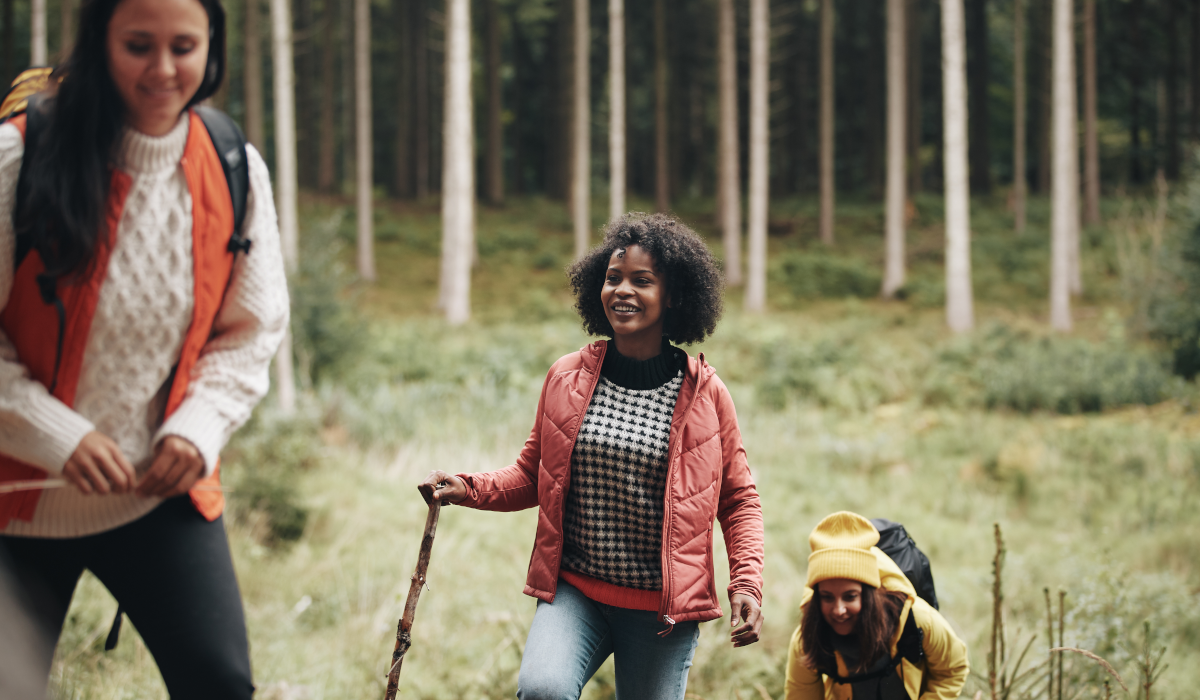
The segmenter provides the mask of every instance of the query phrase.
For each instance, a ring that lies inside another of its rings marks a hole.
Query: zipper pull
[[[673,630],[674,626],[676,623],[668,614],[664,614],[662,617],[664,624],[668,625],[668,628],[658,633],[658,636],[664,637],[670,634]]]

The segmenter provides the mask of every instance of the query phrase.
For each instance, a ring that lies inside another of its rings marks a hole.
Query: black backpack
[[[893,560],[912,584],[919,596],[935,609],[939,608],[929,560],[927,556],[919,549],[902,524],[882,518],[877,518],[870,520],[881,535],[877,546]]]

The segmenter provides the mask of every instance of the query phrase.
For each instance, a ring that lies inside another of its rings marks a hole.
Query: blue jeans
[[[699,623],[695,621],[677,623],[670,635],[658,636],[667,628],[652,611],[629,610],[594,602],[560,578],[553,604],[539,601],[526,643],[519,676],[517,696],[521,700],[578,700],[584,686],[610,654],[615,655],[616,695],[619,700],[682,700],[699,635]]]

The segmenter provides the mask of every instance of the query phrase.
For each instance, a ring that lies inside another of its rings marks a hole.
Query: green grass
[[[1088,292],[1077,311],[1078,330],[1073,338],[1051,338],[1045,328],[1046,207],[1035,200],[1027,240],[1012,239],[1003,210],[976,203],[974,224],[979,331],[957,339],[944,331],[936,287],[941,262],[938,201],[920,198],[909,249],[915,290],[907,302],[797,295],[773,283],[770,314],[744,316],[736,289],[716,335],[700,348],[730,386],[764,507],[767,549],[764,641],[745,650],[730,649],[723,620],[704,625],[688,691],[708,700],[758,697],[754,684],[781,698],[786,648],[803,588],[810,530],[822,516],[840,508],[902,521],[931,559],[943,611],[970,646],[974,672],[984,671],[991,616],[992,524],[1001,522],[1008,542],[1006,604],[1009,632],[1044,630],[1043,587],[1068,590],[1067,642],[1103,654],[1135,686],[1132,652],[1148,619],[1169,649],[1156,698],[1190,698],[1200,681],[1200,594],[1200,429],[1195,386],[1165,377],[1157,349],[1124,339],[1124,303],[1106,239],[1099,235],[1085,253]],[[268,399],[224,453],[232,501],[226,523],[246,604],[255,673],[260,688],[302,685],[310,699],[379,698],[426,511],[413,485],[429,470],[478,471],[509,465],[528,434],[544,372],[553,359],[588,342],[573,315],[561,273],[570,253],[567,217],[558,203],[534,200],[479,211],[480,263],[473,277],[473,323],[450,329],[436,317],[437,211],[433,204],[379,207],[378,284],[349,286],[328,258],[307,274],[296,320],[305,320],[307,387],[296,419],[281,419]],[[443,513],[399,693],[406,698],[512,698],[524,637],[536,604],[521,593],[537,514],[497,514],[450,508]],[[85,576],[70,612],[54,670],[57,697],[69,698],[164,698],[154,663],[135,633],[126,634],[116,652],[100,651],[115,604],[95,579]],[[810,200],[776,203],[771,252],[820,251],[867,269],[881,264],[879,206],[847,200],[839,211],[839,244],[830,252],[814,241],[815,210]],[[329,228],[351,236],[352,219],[331,219],[336,202],[318,202],[306,211],[308,244],[330,256]],[[1099,697],[1094,667],[1070,658],[1068,672],[1087,697]],[[715,242],[711,211],[700,201],[680,206],[682,215]],[[585,698],[613,697],[611,661],[585,690]],[[716,538],[718,586],[727,580],[722,542]],[[1099,396],[1099,405],[1058,401],[1063,397]],[[1045,633],[1033,646],[1041,659]]]

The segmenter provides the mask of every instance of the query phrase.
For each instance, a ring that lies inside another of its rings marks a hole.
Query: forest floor
[[[770,312],[746,315],[734,289],[716,335],[698,347],[730,387],[763,503],[766,530],[765,617],[762,643],[734,651],[723,620],[704,624],[688,692],[705,700],[782,698],[785,655],[804,585],[809,531],[825,514],[842,509],[901,521],[931,560],[943,613],[970,647],[972,675],[964,694],[985,690],[991,622],[995,522],[1005,533],[1004,607],[1009,657],[1035,635],[1025,666],[1047,658],[1045,589],[1066,591],[1065,642],[1107,657],[1133,689],[1147,623],[1169,666],[1155,688],[1155,698],[1191,698],[1199,682],[1200,607],[1200,422],[1196,385],[1166,376],[1161,352],[1139,337],[1136,267],[1147,214],[1120,202],[1105,203],[1112,225],[1085,233],[1084,296],[1076,301],[1074,336],[1058,339],[1046,331],[1048,247],[1046,202],[1033,201],[1029,233],[1016,239],[1002,202],[975,201],[974,258],[978,331],[955,338],[941,321],[941,202],[919,197],[909,235],[910,285],[904,302],[874,299],[882,256],[882,210],[876,203],[846,200],[839,207],[838,242],[831,252],[815,241],[815,202],[779,201],[772,210]],[[471,324],[450,329],[436,315],[438,207],[378,204],[377,284],[361,285],[348,274],[353,216],[336,201],[312,199],[303,211],[306,264],[293,287],[303,392],[297,417],[284,418],[269,398],[225,451],[223,469],[231,495],[226,521],[246,607],[258,697],[321,700],[380,697],[427,510],[413,486],[431,469],[481,472],[510,464],[528,434],[544,372],[554,359],[588,342],[574,316],[562,271],[570,253],[569,218],[561,203],[530,199],[479,212],[479,264],[473,276]],[[513,698],[524,639],[536,603],[521,594],[536,520],[534,511],[503,514],[452,508],[443,511],[411,648],[400,677],[400,698]],[[101,651],[115,603],[99,582],[85,574],[68,617],[52,675],[61,698],[160,698],[166,692],[148,651],[129,627],[115,652]],[[1066,659],[1067,697],[1103,697],[1101,671],[1081,656]],[[681,203],[679,214],[718,246],[710,203]],[[611,659],[585,689],[585,699],[614,697]],[[714,547],[719,591],[729,579],[720,537]],[[1045,697],[1041,679],[1029,691]]]

